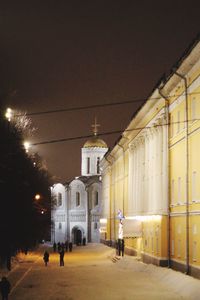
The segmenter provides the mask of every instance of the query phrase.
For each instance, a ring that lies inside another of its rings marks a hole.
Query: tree
[[[46,238],[50,229],[50,215],[51,211],[50,202],[50,193],[51,177],[46,168],[45,168],[39,155],[28,156],[23,146],[23,137],[24,129],[28,128],[21,126],[16,122],[8,122],[2,115],[0,118],[0,136],[2,141],[0,149],[0,187],[1,191],[0,202],[0,258],[4,263],[13,254],[20,250],[25,250],[36,245],[37,242]],[[36,193],[40,195],[39,202],[35,198]],[[24,116],[22,117],[26,120]]]

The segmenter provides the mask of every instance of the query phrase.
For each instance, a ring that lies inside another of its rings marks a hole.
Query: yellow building
[[[200,161],[200,117],[200,39],[198,38],[184,54],[175,66],[168,77],[161,80],[145,103],[135,115],[112,150],[108,152],[101,162],[103,190],[103,201],[101,225],[101,240],[114,246],[118,236],[119,222],[118,213],[120,209],[125,217],[123,221],[125,246],[125,252],[140,257],[143,261],[165,266],[169,266],[200,278]]]

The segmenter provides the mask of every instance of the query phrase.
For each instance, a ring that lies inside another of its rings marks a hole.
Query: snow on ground
[[[12,291],[9,300],[74,300],[103,300],[144,300],[142,299],[155,300],[165,299],[172,300],[181,299],[194,300],[199,299],[200,289],[200,281],[191,277],[167,268],[163,268],[152,265],[148,265],[138,261],[137,258],[129,256],[120,257],[116,257],[115,250],[102,244],[89,244],[85,246],[75,247],[72,253],[65,253],[65,267],[59,267],[59,254],[50,252],[50,264],[45,268],[42,257],[44,250],[44,246],[34,253],[31,253],[26,256],[21,255],[18,259],[20,262],[9,275],[9,279],[12,285]]]
[[[137,262],[135,257],[127,256],[120,260],[119,267],[120,267],[126,270],[131,268],[134,271],[140,272],[144,272],[150,276],[151,277],[157,280],[157,282],[162,283],[167,287],[184,298],[189,299],[195,299],[195,300],[200,298],[200,280],[194,278],[177,271],[167,268],[160,267],[150,264],[145,264],[141,262]]]

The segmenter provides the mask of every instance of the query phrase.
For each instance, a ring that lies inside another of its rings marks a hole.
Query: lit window
[[[197,233],[197,226],[198,225],[194,224],[193,223],[192,230],[193,235],[196,235]]]
[[[78,192],[76,192],[76,206],[80,206],[80,193]]]
[[[60,193],[58,193],[58,206],[62,206],[62,194]]]

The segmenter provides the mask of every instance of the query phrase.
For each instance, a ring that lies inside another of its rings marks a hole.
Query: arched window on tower
[[[80,206],[80,193],[78,192],[76,192],[76,206]]]
[[[60,193],[58,193],[58,202],[57,200],[58,206],[62,206],[62,194]]]
[[[100,174],[100,164],[99,166],[100,162],[100,157],[97,157],[97,174]]]
[[[99,201],[98,196],[98,191],[96,191],[95,194],[95,204],[94,202],[95,206],[97,206]]]
[[[90,172],[90,159],[91,158],[87,157],[87,174],[91,173]]]

